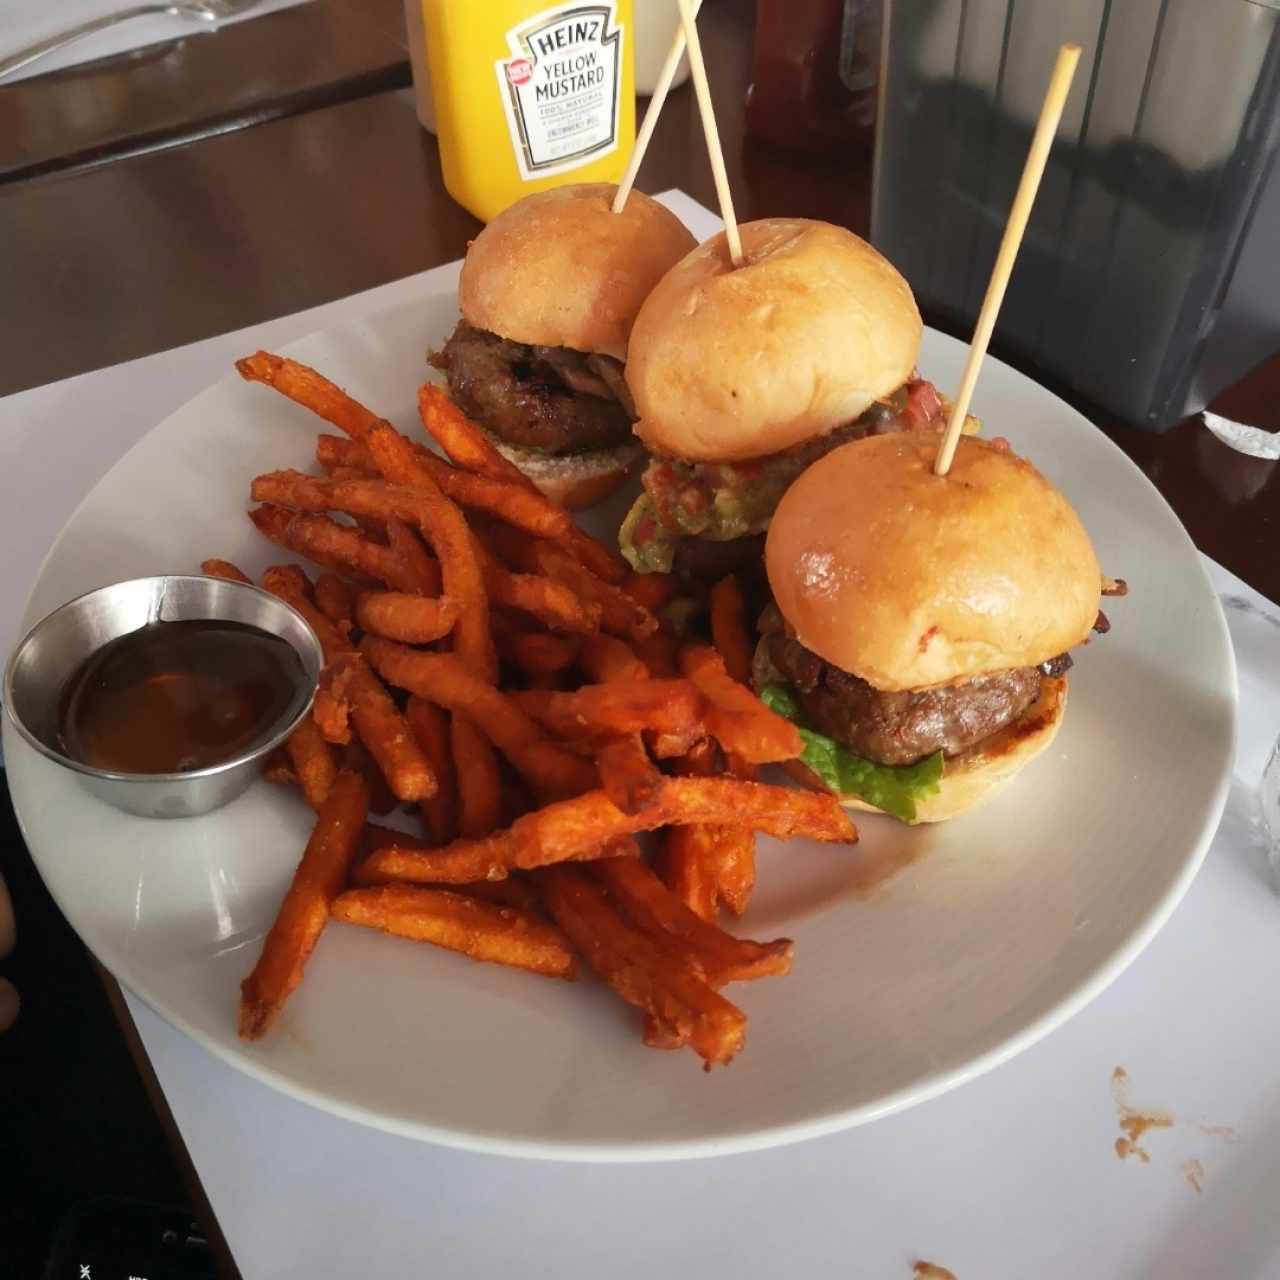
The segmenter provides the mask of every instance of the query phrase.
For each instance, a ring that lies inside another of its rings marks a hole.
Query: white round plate
[[[4,745],[14,803],[37,866],[69,920],[108,970],[159,1013],[240,1070],[326,1110],[410,1136],[495,1152],[566,1159],[633,1160],[709,1155],[769,1146],[861,1123],[936,1095],[1025,1049],[1096,996],[1149,942],[1191,882],[1222,812],[1232,755],[1236,677],[1225,623],[1196,551],[1164,500],[1122,453],[1075,411],[1025,377],[989,358],[975,399],[990,435],[1004,434],[1069,495],[1090,529],[1106,572],[1130,580],[1130,597],[1108,603],[1113,630],[1078,653],[1066,723],[1054,747],[987,809],[940,828],[907,829],[880,817],[861,818],[862,843],[853,848],[761,841],[758,890],[741,928],[747,936],[796,940],[794,974],[732,989],[749,1018],[747,1048],[731,1066],[705,1075],[692,1052],[662,1053],[642,1047],[637,1013],[588,976],[573,984],[533,977],[350,926],[330,925],[273,1034],[251,1046],[236,1038],[238,985],[253,964],[310,829],[300,799],[264,782],[222,812],[188,821],[146,821],[109,809],[23,743],[6,722]],[[223,555],[255,573],[279,558],[245,519],[250,478],[275,467],[310,468],[319,422],[297,406],[230,373],[147,435],[101,482],[72,518],[45,563],[26,613],[27,624],[81,592],[118,579],[196,569],[203,558]],[[437,296],[307,338],[289,349],[406,429],[416,429],[415,395],[428,346],[441,344],[457,317],[452,297]],[[927,332],[920,366],[944,388],[958,383],[964,352],[959,342]],[[865,884],[897,863],[904,869],[869,894]]]

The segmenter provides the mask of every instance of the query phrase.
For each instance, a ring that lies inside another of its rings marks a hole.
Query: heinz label
[[[505,33],[511,56],[498,61],[495,67],[520,174],[526,180],[571,170],[617,149],[624,31],[617,23],[616,0],[601,0],[546,10]]]

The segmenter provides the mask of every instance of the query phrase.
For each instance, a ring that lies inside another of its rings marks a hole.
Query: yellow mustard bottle
[[[569,182],[616,181],[622,176],[635,138],[632,0],[421,0],[427,59],[445,186],[456,200],[484,222],[526,194]]]

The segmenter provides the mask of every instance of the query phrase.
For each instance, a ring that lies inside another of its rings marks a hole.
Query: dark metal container
[[[997,328],[997,342],[1089,399],[1145,427],[1161,431],[1196,410],[1280,347],[1280,85],[1280,0],[887,0],[871,238],[909,279],[924,310],[963,328],[971,324],[979,308],[1055,54],[1063,40],[1080,42],[1084,51]]]

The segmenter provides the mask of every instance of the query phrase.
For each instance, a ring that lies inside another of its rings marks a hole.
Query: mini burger
[[[947,477],[932,474],[937,438],[909,433],[869,438],[841,447],[810,466],[782,497],[768,534],[764,560],[774,605],[766,610],[752,678],[763,701],[802,727],[808,771],[855,809],[880,809],[906,821],[931,822],[954,817],[985,801],[1053,742],[1065,711],[1070,650],[1106,624],[1098,609],[1103,582],[1093,547],[1073,507],[1036,470],[1002,443],[962,438]]]
[[[707,241],[668,272],[646,299],[632,329],[626,377],[638,416],[635,432],[654,456],[643,476],[643,490],[619,534],[623,553],[636,570],[714,578],[759,562],[763,534],[782,495],[804,469],[841,444],[867,436],[911,430],[938,431],[945,425],[946,409],[934,386],[914,373],[923,327],[911,290],[893,266],[866,242],[844,228],[805,219],[777,217],[741,225],[745,264],[733,268],[723,234]]]
[[[487,431],[499,449],[551,498],[575,509],[598,502],[621,483],[642,460],[643,452],[632,436],[634,408],[623,374],[632,324],[646,296],[661,277],[697,243],[676,216],[650,197],[633,190],[621,214],[610,211],[616,187],[608,184],[579,184],[555,188],[521,199],[490,222],[470,245],[461,272],[458,297],[462,320],[433,362],[446,373],[450,395],[459,407]]]

